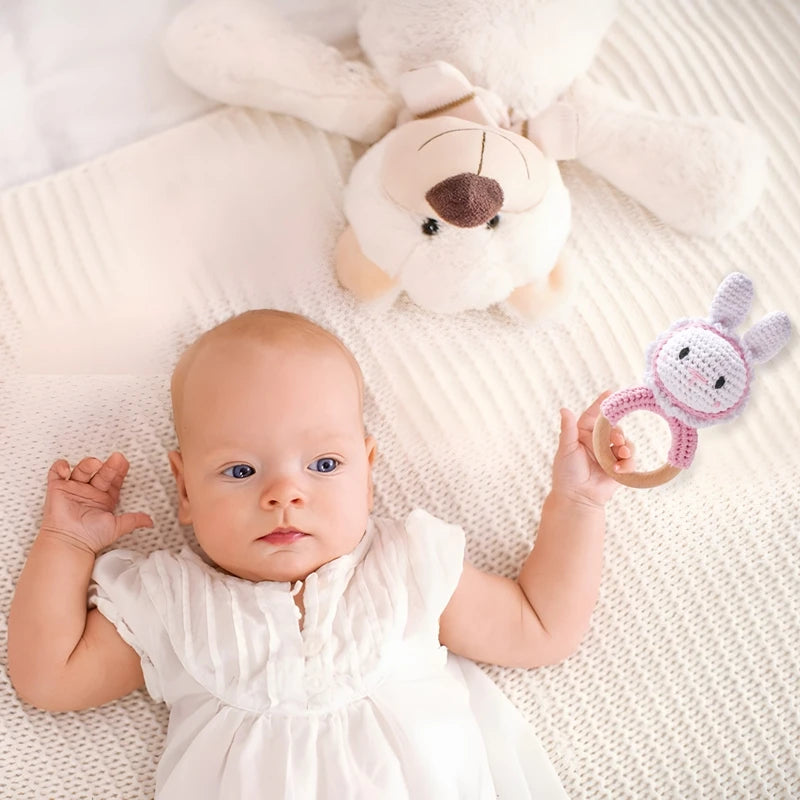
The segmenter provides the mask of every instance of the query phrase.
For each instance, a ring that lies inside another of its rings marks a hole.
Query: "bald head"
[[[357,362],[352,354],[338,337],[304,317],[294,313],[270,309],[258,309],[245,312],[233,317],[204,333],[183,352],[172,374],[171,391],[174,423],[179,442],[183,431],[183,414],[187,391],[191,391],[191,376],[195,371],[203,368],[208,362],[234,354],[238,348],[250,346],[276,348],[286,352],[286,358],[290,357],[293,350],[317,351],[327,354],[336,353],[350,366],[357,386],[359,402],[363,404],[363,377]]]

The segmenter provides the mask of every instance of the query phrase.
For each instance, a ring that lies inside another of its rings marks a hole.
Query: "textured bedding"
[[[175,520],[176,499],[165,451],[174,446],[168,404],[168,377],[177,349],[209,326],[247,307],[274,306],[304,313],[340,334],[362,364],[367,384],[366,423],[379,442],[375,500],[379,513],[398,517],[419,506],[466,529],[469,556],[478,567],[514,576],[532,542],[549,479],[561,405],[580,411],[602,390],[640,383],[645,346],[677,317],[705,314],[719,279],[737,269],[752,276],[757,291],[750,324],[769,310],[784,309],[800,325],[800,76],[797,59],[800,19],[794,0],[637,1],[625,4],[590,73],[636,100],[669,113],[731,115],[757,127],[769,142],[770,160],[767,190],[754,216],[717,243],[677,235],[601,180],[572,164],[563,167],[575,208],[569,251],[584,276],[574,304],[555,320],[524,328],[497,309],[445,317],[421,311],[404,300],[380,314],[355,303],[332,277],[331,254],[343,221],[339,194],[354,157],[348,143],[289,119],[241,109],[220,109],[85,164],[0,194],[0,702],[0,798],[149,798],[168,712],[141,691],[98,709],[58,715],[38,711],[17,700],[6,674],[5,625],[13,587],[37,528],[49,463],[121,449],[132,462],[121,506],[151,513],[157,528],[132,534],[123,544],[138,550],[179,547],[191,537]],[[609,505],[604,581],[590,631],[578,653],[562,664],[535,670],[485,668],[530,721],[572,798],[794,798],[800,796],[800,431],[796,395],[800,382],[800,338],[796,331],[787,349],[757,372],[751,403],[739,420],[703,431],[693,468],[663,488],[643,491],[621,488]],[[646,468],[664,460],[667,427],[633,415],[626,427]]]

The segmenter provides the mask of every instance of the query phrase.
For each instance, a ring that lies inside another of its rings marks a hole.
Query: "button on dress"
[[[122,638],[140,654],[148,693],[171,708],[165,748],[156,773],[156,800],[408,800],[518,800],[566,797],[546,754],[521,714],[474,663],[449,653],[438,641],[438,621],[458,582],[464,559],[464,532],[418,509],[403,522],[373,517],[355,550],[326,564],[306,578],[303,597],[305,612],[302,628],[294,596],[302,584],[270,581],[254,582],[223,573],[186,546],[178,553],[158,550],[146,557],[129,550],[115,549],[97,558],[90,587],[90,603],[114,623]]]

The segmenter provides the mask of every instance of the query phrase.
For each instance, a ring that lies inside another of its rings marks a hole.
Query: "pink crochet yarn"
[[[733,273],[722,281],[712,301],[710,317],[679,320],[657,338],[646,350],[645,385],[616,392],[604,401],[601,412],[613,426],[632,411],[645,410],[660,414],[669,424],[672,434],[672,446],[667,460],[673,467],[686,468],[691,464],[697,444],[697,429],[736,417],[743,409],[749,396],[754,365],[772,358],[788,341],[791,331],[790,319],[784,312],[774,312],[757,323],[740,338],[734,331],[746,318],[753,300],[753,282],[743,273]]]
[[[697,430],[666,414],[658,404],[651,389],[642,386],[619,391],[606,398],[601,407],[604,415],[612,425],[616,425],[622,417],[634,411],[644,410],[659,414],[666,420],[672,433],[672,445],[667,458],[668,463],[681,468],[687,468],[692,463],[698,440]]]

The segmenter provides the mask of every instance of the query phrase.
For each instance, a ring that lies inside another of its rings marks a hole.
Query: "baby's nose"
[[[271,508],[302,505],[305,501],[304,494],[298,484],[298,482],[287,476],[282,476],[274,479],[267,485],[262,495],[261,502],[263,506]]]

